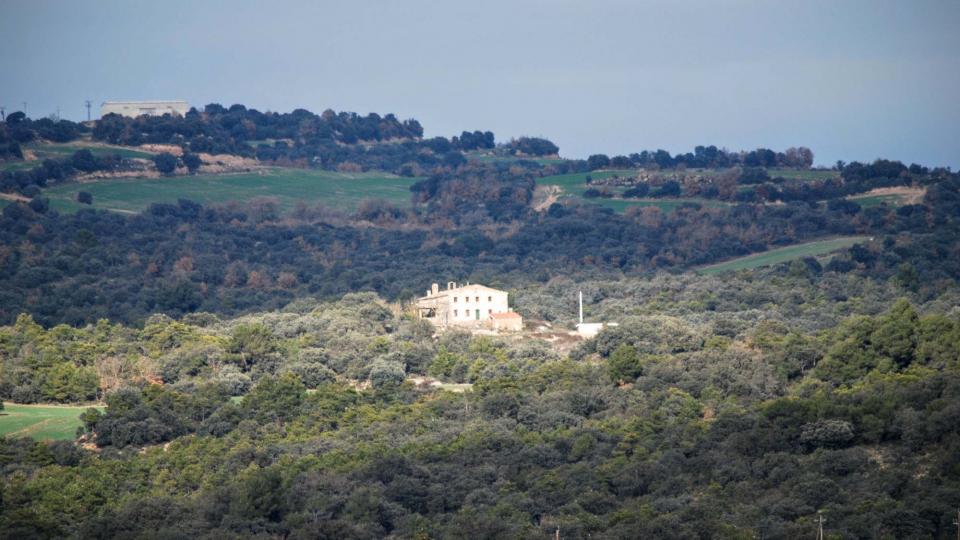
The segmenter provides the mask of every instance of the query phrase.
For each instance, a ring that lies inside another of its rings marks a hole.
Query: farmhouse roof
[[[171,100],[108,100],[103,102],[102,105],[113,104],[165,104],[172,103],[183,104],[187,104],[187,101],[183,100],[178,100],[175,99]]]
[[[496,313],[490,314],[490,317],[496,319],[513,319],[522,318],[518,313],[511,311],[510,312]]]

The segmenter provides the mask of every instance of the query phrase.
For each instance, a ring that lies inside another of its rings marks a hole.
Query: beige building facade
[[[435,282],[425,296],[417,300],[417,311],[420,318],[428,321],[439,327],[457,326],[479,328],[494,328],[496,325],[494,317],[509,313],[510,327],[516,327],[518,321],[522,329],[522,318],[508,307],[508,293],[478,284],[469,284],[461,286],[454,282],[448,282],[445,289],[441,289]]]
[[[165,114],[170,114],[176,116],[184,116],[190,109],[189,105],[186,101],[178,100],[170,101],[108,101],[101,104],[101,117],[111,113],[133,118],[145,115],[150,116],[161,116]]]

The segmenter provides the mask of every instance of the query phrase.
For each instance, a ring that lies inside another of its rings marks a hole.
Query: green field
[[[511,162],[520,160],[536,162],[541,165],[548,165],[563,162],[564,158],[522,157],[507,155],[495,155],[483,152],[474,151],[464,153],[468,160],[475,160],[483,163],[496,162]]]
[[[146,159],[152,158],[153,153],[130,147],[117,146],[83,140],[66,143],[33,142],[23,145],[23,151],[32,153],[37,159],[26,161],[13,161],[0,164],[0,171],[8,171],[29,169],[40,165],[44,159],[61,159],[68,158],[78,150],[87,149],[98,156],[119,154],[122,158],[131,159],[135,158]]]
[[[77,141],[68,143],[31,143],[24,146],[24,150],[32,151],[37,156],[38,160],[60,157],[69,157],[78,150],[87,149],[97,156],[118,154],[124,158],[132,158],[151,159],[155,153],[149,152],[135,148],[83,141]]]
[[[904,197],[900,195],[891,194],[889,195],[850,196],[848,199],[857,203],[863,208],[869,208],[883,205],[898,206],[904,202]]]
[[[659,208],[662,212],[670,212],[685,204],[697,204],[706,207],[719,207],[730,206],[729,204],[721,201],[697,198],[654,198],[632,199],[611,199],[598,198],[594,199],[583,199],[586,201],[613,209],[617,212],[624,212],[627,208],[634,207],[646,207],[650,206]]]
[[[67,183],[45,190],[43,195],[50,198],[52,207],[61,211],[75,211],[89,206],[75,202],[77,193],[85,190],[93,195],[93,207],[118,211],[139,212],[155,202],[173,203],[182,198],[205,204],[223,203],[229,201],[244,201],[259,197],[275,197],[283,210],[290,210],[300,201],[310,205],[319,203],[345,210],[354,210],[363,198],[382,198],[402,206],[408,205],[411,198],[409,187],[419,179],[401,177],[382,172],[372,173],[348,173],[314,170],[279,168],[270,168],[250,173],[186,176],[159,178],[112,179],[88,183]]]
[[[809,181],[818,180],[822,180],[839,177],[839,172],[832,170],[804,169],[781,168],[776,167],[767,169],[768,175],[772,178],[781,177],[787,179],[804,180]]]
[[[9,403],[4,403],[4,408],[0,413],[0,436],[31,437],[37,440],[73,440],[76,436],[76,429],[82,425],[79,416],[88,406],[24,405]]]
[[[40,165],[40,161],[35,160],[31,161],[9,161],[0,163],[0,172],[23,170],[27,170]]]
[[[821,256],[866,240],[869,237],[859,236],[853,236],[828,239],[778,248],[730,260],[720,263],[699,268],[697,272],[703,274],[715,274],[727,271],[747,269],[776,264],[810,256]]]
[[[625,169],[627,170],[612,170],[594,171],[587,173],[577,173],[549,176],[537,180],[538,185],[551,185],[560,187],[565,197],[577,199],[582,202],[594,204],[611,208],[618,212],[622,212],[631,207],[655,206],[665,212],[669,212],[686,203],[694,203],[709,207],[717,207],[728,206],[729,204],[721,201],[696,198],[663,198],[617,199],[597,198],[589,199],[582,196],[583,192],[587,189],[586,178],[601,179],[617,176],[633,176],[637,174],[636,170]],[[625,188],[613,187],[612,191],[619,194],[623,192]]]
[[[603,179],[615,176],[633,177],[637,175],[637,170],[629,169],[621,170],[607,170],[547,176],[537,180],[538,185],[556,185],[561,187],[566,193],[573,194],[581,194],[587,188],[586,177],[589,176],[595,179]]]

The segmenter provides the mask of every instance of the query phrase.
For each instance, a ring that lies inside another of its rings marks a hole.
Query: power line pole
[[[824,535],[823,526],[824,520],[822,514],[822,512],[818,512],[818,529],[817,540],[824,540]]]
[[[87,112],[87,121],[91,121],[91,100],[87,99],[89,100],[85,100],[85,104]]]
[[[957,539],[960,540],[960,507],[958,507],[957,514],[957,518],[953,523],[957,528]]]
[[[28,102],[24,101],[22,103],[23,108],[22,112],[23,112],[25,116],[27,113],[27,103]]]
[[[5,106],[0,106],[0,121],[5,121]]]

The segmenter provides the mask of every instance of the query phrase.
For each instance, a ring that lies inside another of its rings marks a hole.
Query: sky
[[[786,1],[722,0],[685,1],[553,0],[241,1],[95,1],[1,0],[0,7],[0,102],[8,113],[26,104],[29,117],[60,113],[65,119],[86,119],[85,99],[94,102],[94,116],[104,100],[185,99],[192,105],[241,103],[261,111],[322,110],[388,113],[421,121],[427,136],[449,136],[476,129],[494,131],[498,142],[525,135],[548,137],[560,146],[563,157],[582,158],[594,153],[621,154],[662,148],[675,153],[708,143],[732,150],[808,146],[820,165],[882,157],[934,166],[960,167],[960,0]]]

